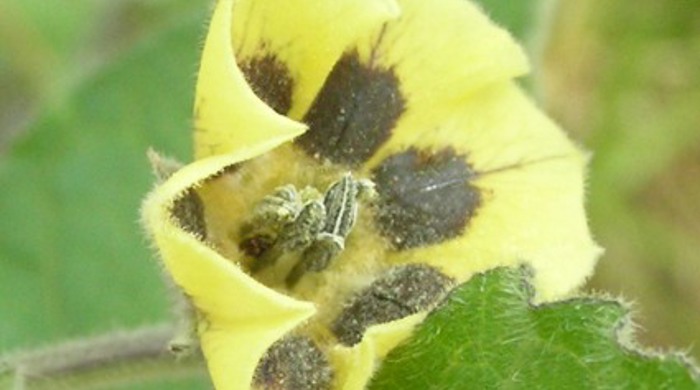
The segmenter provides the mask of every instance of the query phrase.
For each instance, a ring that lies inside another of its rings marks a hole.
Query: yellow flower
[[[384,355],[405,337],[452,284],[467,281],[473,274],[498,266],[530,263],[539,300],[550,300],[572,292],[591,272],[600,249],[591,240],[583,210],[585,156],[521,91],[512,79],[528,71],[525,56],[509,34],[492,24],[477,7],[464,0],[219,0],[211,21],[200,68],[195,105],[195,161],[176,171],[144,201],[144,221],[156,244],[166,268],[197,309],[200,343],[217,390],[247,389],[253,386],[287,389],[306,388],[362,389]],[[300,210],[315,200],[339,223],[359,209],[355,225],[347,223],[348,234],[310,234],[311,242],[296,247],[281,237],[301,230]],[[331,206],[321,194],[334,183],[351,183],[341,206]],[[362,179],[372,180],[377,196],[367,201],[358,200]],[[259,220],[262,205],[276,205],[271,218],[288,219],[276,224]],[[308,249],[328,244],[336,249],[318,249],[325,262],[306,262]],[[386,314],[377,299],[385,299],[398,311]],[[286,195],[304,198],[280,206]],[[251,234],[262,226],[271,235]]]

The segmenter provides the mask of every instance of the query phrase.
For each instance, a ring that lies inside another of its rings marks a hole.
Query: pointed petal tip
[[[277,113],[256,96],[246,81],[236,62],[231,41],[231,17],[233,0],[220,0],[217,4],[211,21],[204,48],[197,83],[194,114],[195,120],[195,153],[197,159],[219,154],[228,153],[271,138],[282,137],[292,138],[300,134],[306,129],[305,125]]]

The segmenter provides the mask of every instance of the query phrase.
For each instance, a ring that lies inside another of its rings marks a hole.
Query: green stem
[[[75,390],[112,388],[157,380],[171,380],[207,376],[201,356],[196,355],[186,359],[176,359],[167,352],[168,344],[174,335],[172,325],[161,325],[126,331],[122,331],[83,340],[77,340],[39,350],[19,353],[11,356],[0,358],[0,389],[26,390],[71,389]]]

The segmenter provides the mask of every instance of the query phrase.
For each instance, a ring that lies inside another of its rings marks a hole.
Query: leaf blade
[[[442,307],[433,312],[418,329],[410,341],[391,352],[370,386],[373,390],[394,388],[411,389],[498,388],[520,389],[541,388],[700,388],[696,368],[689,368],[687,360],[679,354],[652,356],[633,349],[631,344],[620,345],[618,335],[629,336],[630,326],[626,305],[618,301],[584,297],[535,306],[530,303],[532,293],[521,269],[502,268],[476,276],[453,292]]]

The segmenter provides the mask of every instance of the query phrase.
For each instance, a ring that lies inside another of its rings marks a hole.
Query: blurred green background
[[[34,0],[3,0],[0,4],[0,351],[10,351],[21,346],[41,346],[58,340],[165,321],[169,318],[165,289],[137,219],[140,200],[153,185],[144,151],[150,146],[189,161],[192,96],[200,46],[211,5],[210,0],[88,0],[65,2]],[[587,289],[621,295],[634,302],[644,344],[664,348],[675,346],[700,356],[695,341],[700,339],[700,130],[700,5],[697,0],[591,0],[583,2],[481,0],[495,21],[509,28],[528,48],[534,63],[534,75],[524,81],[547,111],[593,154],[589,184],[589,215],[597,240],[608,250]],[[163,388],[206,388],[206,382],[193,378]]]

